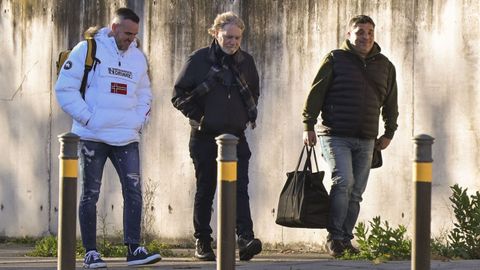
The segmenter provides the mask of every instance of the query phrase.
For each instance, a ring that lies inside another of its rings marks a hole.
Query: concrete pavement
[[[276,252],[267,251],[261,254],[249,262],[236,261],[236,269],[261,270],[342,270],[348,269],[357,270],[411,270],[410,261],[393,261],[376,264],[369,261],[356,261],[336,260],[325,254],[311,253],[284,254]],[[32,248],[24,245],[10,245],[0,244],[0,270],[9,269],[42,270],[57,269],[56,258],[48,258],[28,257],[24,255]],[[174,250],[174,257],[167,257],[156,264],[142,267],[137,267],[134,269],[193,269],[212,270],[216,269],[216,262],[201,262],[192,258],[193,250],[185,249],[183,250]],[[480,270],[480,260],[438,261],[433,259],[430,270]],[[107,263],[109,269],[124,270],[133,268],[127,266],[124,258],[104,258]],[[77,260],[76,269],[82,269],[82,260]]]

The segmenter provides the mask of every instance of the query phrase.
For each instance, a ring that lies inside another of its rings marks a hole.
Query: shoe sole
[[[215,255],[205,256],[205,257],[197,255],[198,254],[195,254],[195,258],[202,261],[214,261],[216,260],[216,256]]]
[[[94,269],[103,268],[107,268],[107,267],[106,263],[94,263],[92,264],[84,264],[83,267],[85,269]]]
[[[344,255],[342,251],[342,253],[330,252],[329,251],[329,255],[330,255],[335,258],[339,258],[343,256]]]
[[[241,261],[248,261],[252,259],[255,255],[259,254],[262,250],[262,246],[261,242],[254,241],[256,242],[252,243],[246,247],[244,251],[240,252],[239,256]]]
[[[129,266],[140,265],[153,264],[160,261],[162,259],[160,255],[159,254],[155,254],[142,260],[138,260],[132,261],[127,262],[127,263]]]

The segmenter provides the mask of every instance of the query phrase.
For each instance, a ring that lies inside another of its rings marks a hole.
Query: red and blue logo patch
[[[118,94],[127,95],[127,84],[118,83],[112,82],[111,85],[111,93]]]

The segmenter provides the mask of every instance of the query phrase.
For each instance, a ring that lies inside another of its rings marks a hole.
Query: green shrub
[[[452,258],[452,256],[453,258],[452,249],[448,240],[448,235],[446,234],[442,234],[439,236],[435,236],[437,237],[432,238],[430,242],[432,259],[445,259]]]
[[[57,257],[58,253],[58,248],[57,237],[55,236],[47,236],[36,241],[34,249],[30,253],[26,254],[29,256],[38,257]],[[85,253],[85,251],[83,247],[82,246],[81,241],[77,240],[76,243],[76,256],[79,257],[83,257]]]
[[[475,194],[469,197],[467,193],[467,188],[463,189],[456,184],[450,187],[454,193],[449,198],[453,204],[453,208],[456,221],[453,223],[454,227],[448,236],[449,243],[446,247],[450,247],[452,256],[464,259],[480,259],[480,192],[477,191]]]
[[[127,254],[127,246],[126,246],[122,243],[115,243],[108,240],[104,240],[99,243],[98,247],[98,251],[102,256],[107,257],[125,257]]]
[[[455,219],[452,230],[431,239],[431,253],[434,258],[480,259],[480,192],[478,191],[470,197],[467,193],[467,188],[463,189],[456,184],[451,186],[452,194],[449,198],[452,204]],[[349,259],[363,259],[380,261],[404,259],[409,259],[411,255],[411,241],[405,238],[406,229],[403,225],[399,225],[396,229],[391,228],[386,220],[382,225],[380,217],[376,217],[370,222],[371,230],[363,223],[359,223],[355,229],[360,252],[359,254],[352,254],[346,253],[342,258]]]
[[[58,248],[57,239],[55,236],[47,236],[37,241],[33,251],[27,254],[28,256],[39,257],[57,257]],[[122,243],[113,242],[104,238],[98,245],[98,251],[105,257],[125,257],[127,253],[127,247]],[[157,240],[153,240],[145,245],[149,252],[156,252],[160,253],[164,257],[173,257],[173,252],[168,245]],[[81,258],[85,255],[85,251],[80,240],[77,240],[76,245],[76,254],[77,258]]]
[[[41,239],[36,242],[35,245],[34,250],[28,254],[26,255],[37,257],[56,257],[57,255],[57,240],[55,236],[48,236],[46,237]]]
[[[392,228],[387,221],[383,222],[383,227],[382,225],[381,218],[378,216],[373,218],[373,220],[369,222],[371,229],[362,222],[358,223],[355,229],[355,234],[359,246],[360,254],[351,254],[346,252],[343,257],[345,259],[363,259],[380,261],[409,259],[410,257],[411,241],[405,237],[406,229],[403,225],[399,225],[398,228]]]
[[[152,240],[152,241],[148,243],[145,245],[146,249],[150,252],[158,253],[163,257],[172,257],[174,256],[173,252],[168,245],[157,240]]]

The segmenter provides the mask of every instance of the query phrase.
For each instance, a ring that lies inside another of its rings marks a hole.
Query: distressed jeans
[[[140,173],[139,150],[137,141],[124,146],[114,146],[103,143],[83,140],[80,143],[80,167],[82,178],[82,192],[79,205],[79,221],[83,245],[87,251],[96,248],[97,212],[96,204],[99,198],[101,184],[103,171],[107,158],[109,158],[116,170],[121,182],[123,199],[123,214],[124,242],[127,244],[138,244],[140,241],[140,229],[142,205],[142,197]]]
[[[329,222],[327,226],[329,240],[340,240],[345,241],[353,239],[353,231],[359,214],[362,195],[366,188],[371,165],[375,139],[364,139],[349,137],[325,136],[320,136],[320,142],[322,149],[322,154],[325,160],[330,167],[332,183],[330,194],[330,209]]]

